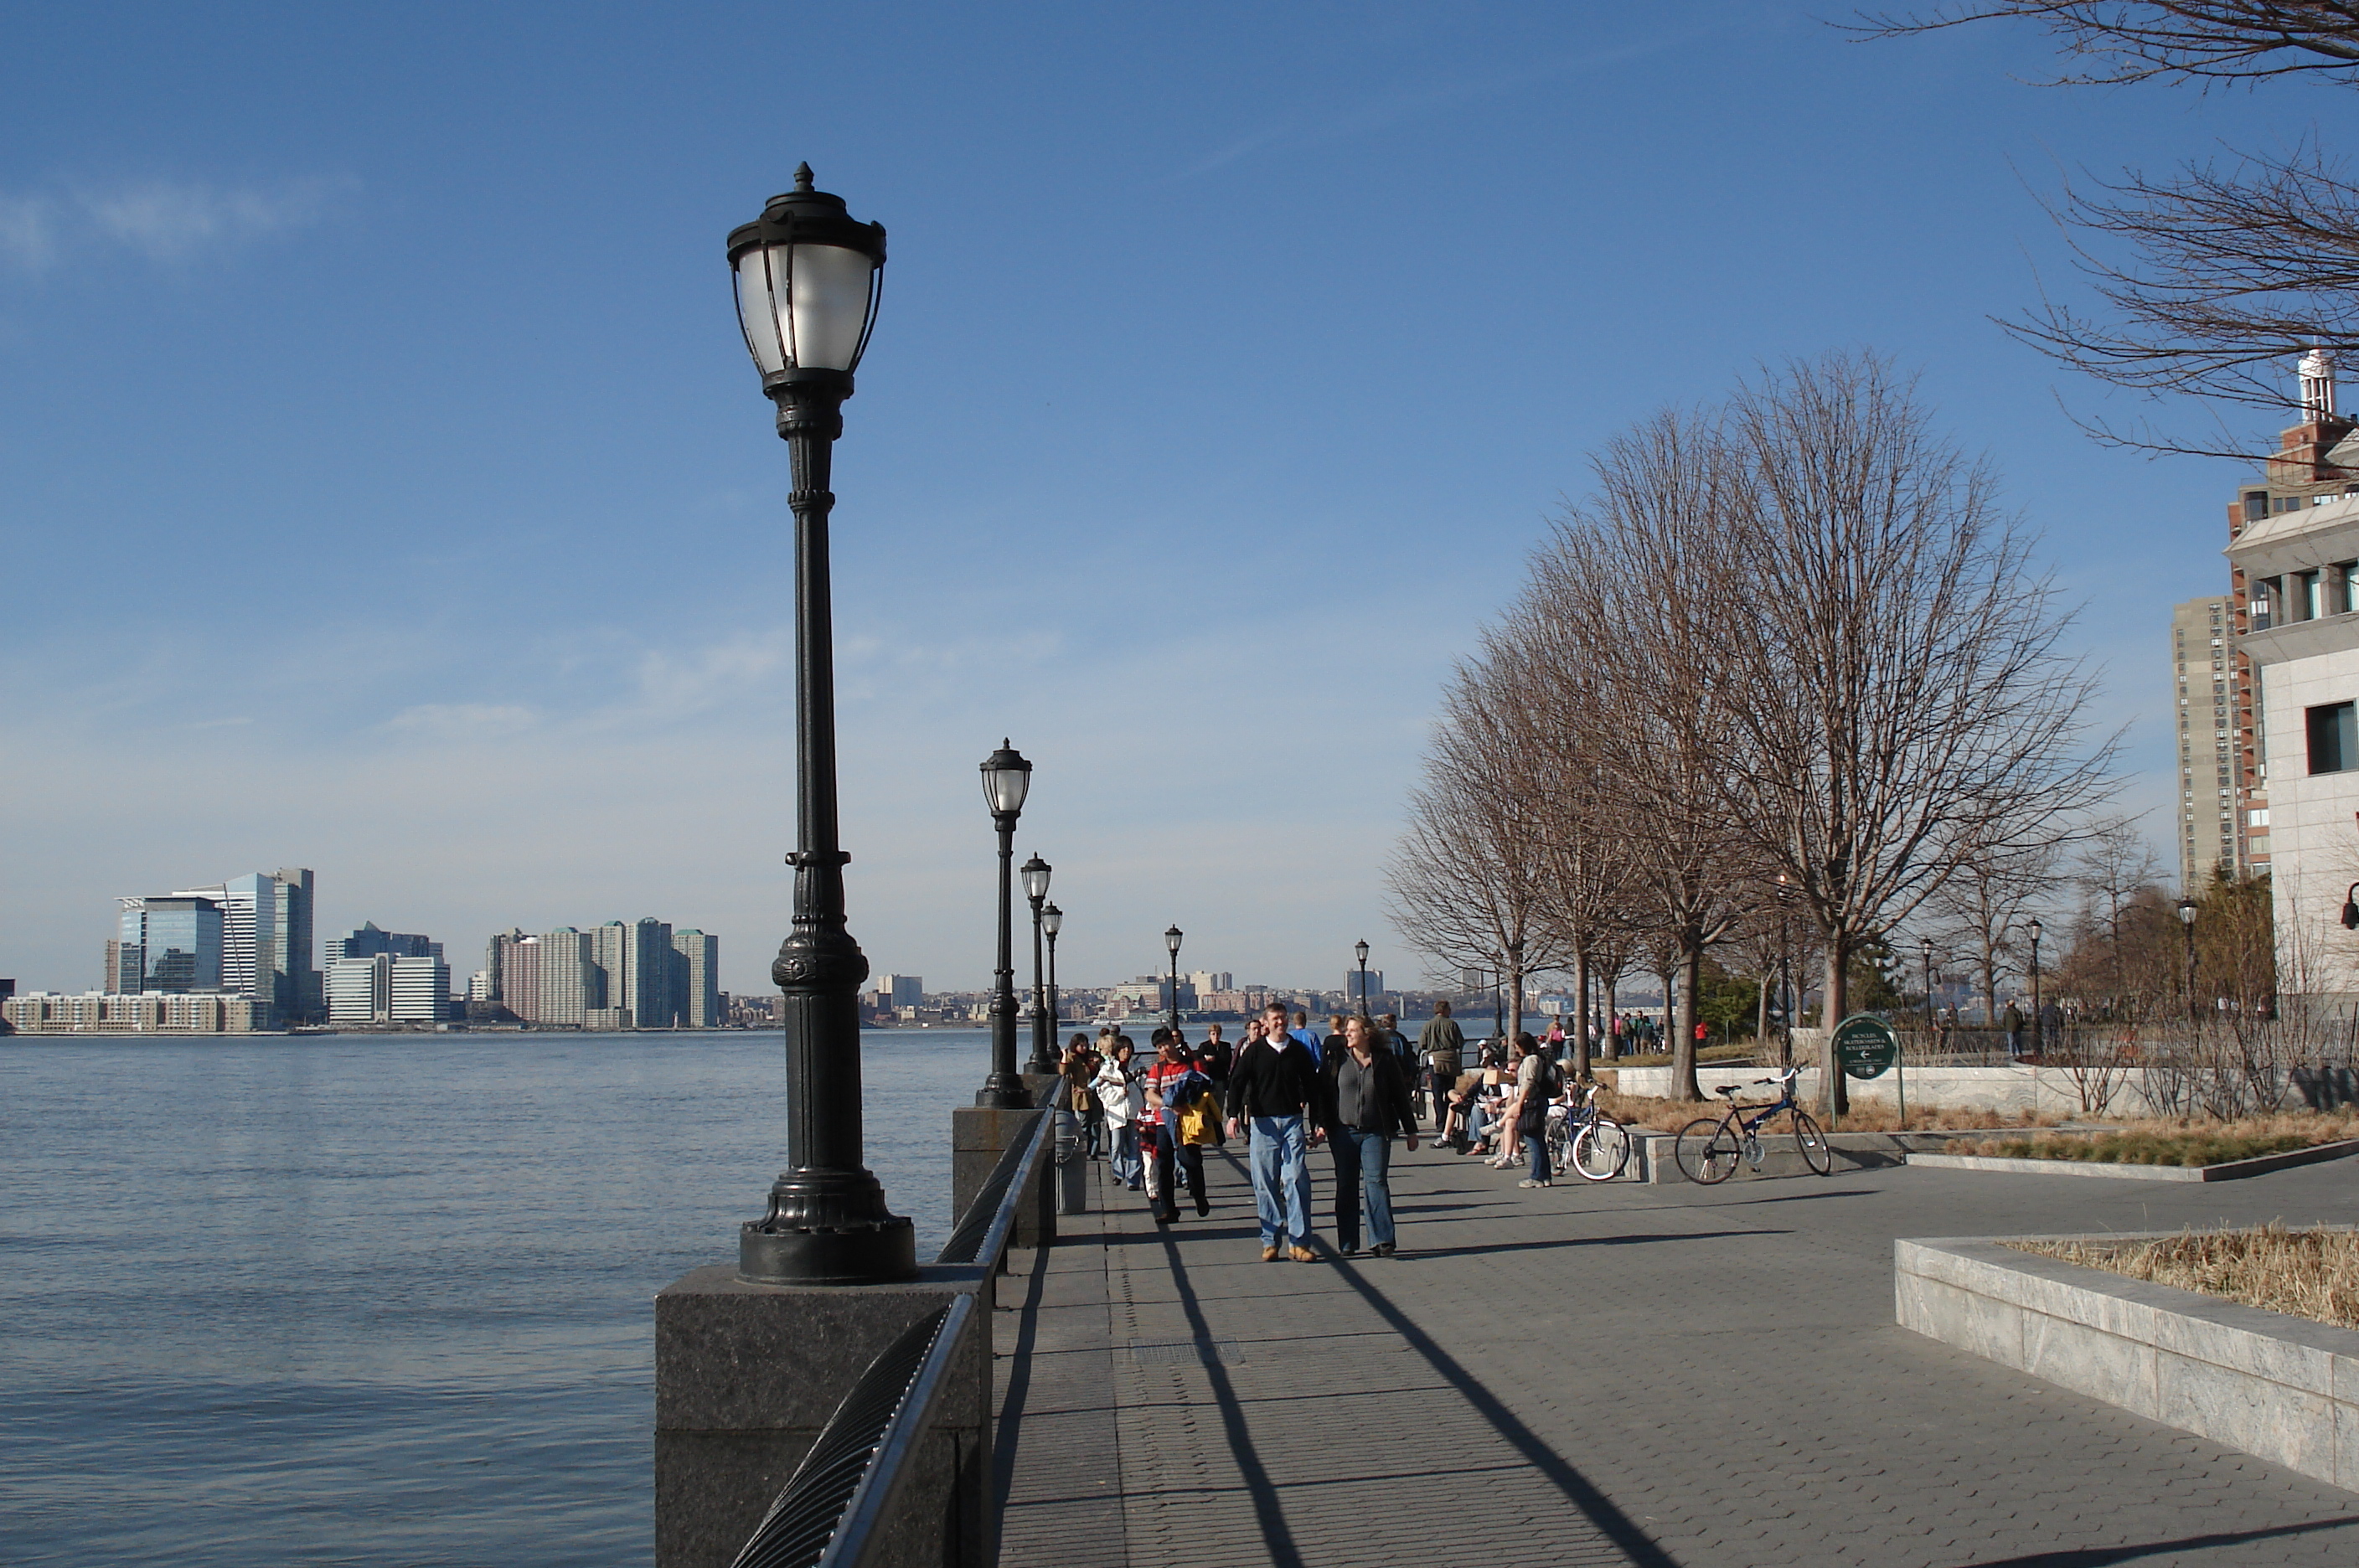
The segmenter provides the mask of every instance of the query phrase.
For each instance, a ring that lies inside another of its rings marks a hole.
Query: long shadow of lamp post
[[[1174,923],[1163,933],[1169,957],[1169,1026],[1176,1033],[1181,1026],[1177,960],[1183,940],[1183,933]]]
[[[1003,746],[981,764],[983,786],[998,836],[997,947],[994,993],[990,1006],[993,1070],[976,1098],[976,1105],[1006,1109],[1029,1109],[1033,1100],[1016,1068],[1016,1049],[1017,1002],[1013,991],[1012,942],[1012,891],[1013,836],[1027,795],[1032,766],[1003,740]]]
[[[1047,941],[1047,982],[1049,1027],[1052,1040],[1060,1029],[1060,1001],[1057,984],[1055,953],[1057,939],[1061,928],[1062,910],[1051,901],[1041,910],[1039,924]]]
[[[1042,953],[1044,906],[1049,885],[1052,867],[1036,854],[1028,858],[1020,872],[1032,919],[1034,973],[1031,999],[1032,1048],[1026,1070],[1028,1073],[1053,1075],[1058,1071],[1047,1007],[1047,993]]]
[[[912,1222],[889,1213],[880,1182],[864,1167],[858,993],[869,965],[846,927],[837,791],[829,534],[832,442],[842,432],[841,409],[874,323],[885,253],[885,229],[852,220],[841,197],[814,191],[809,165],[800,166],[793,191],[773,198],[757,220],[732,231],[727,243],[742,329],[790,454],[796,550],[798,848],[787,859],[796,871],[791,929],[772,968],[782,992],[789,1165],[771,1188],[766,1215],[741,1227],[740,1273],[750,1281],[810,1284],[872,1283],[916,1277]]]

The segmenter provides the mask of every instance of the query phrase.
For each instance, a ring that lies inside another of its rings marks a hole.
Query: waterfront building
[[[222,910],[223,920],[223,987],[254,998],[277,1018],[290,1022],[316,1022],[323,1011],[322,979],[313,961],[313,874],[309,868],[283,867],[275,873],[254,873],[206,887],[176,890],[174,897],[208,898]]]
[[[897,1008],[922,1007],[924,993],[921,976],[907,975],[889,974],[875,975],[872,985],[877,1007]]]
[[[401,933],[384,931],[372,922],[365,922],[363,927],[338,940],[334,957],[341,959],[381,956],[443,958],[443,945],[421,934]]]
[[[725,1016],[718,982],[718,936],[691,929],[673,931],[673,1021],[676,1027],[706,1030],[721,1027]]]
[[[449,971],[437,944],[432,953],[397,953],[386,952],[342,956],[332,961],[325,975],[330,1021],[338,1024],[431,1024],[446,1018],[449,1013]]]
[[[2245,489],[2227,553],[2237,593],[2231,609],[2241,615],[2238,652],[2256,674],[2245,703],[2251,735],[2244,775],[2246,864],[2271,876],[2280,993],[2341,1012],[2359,1001],[2359,964],[2354,962],[2354,939],[2339,923],[2346,889],[2359,872],[2359,445],[2353,422],[2336,416],[2331,364],[2316,352],[2303,360],[2303,422],[2285,431],[2259,482]]]
[[[477,970],[471,975],[466,995],[469,1002],[488,1002],[496,999],[496,992],[494,981],[494,972],[487,970]]]
[[[121,897],[117,942],[109,953],[119,975],[134,983],[122,985],[121,994],[199,992],[223,990],[223,922],[222,908],[211,898],[190,896]]]
[[[533,1013],[527,1014],[510,1002],[510,1008],[530,1022],[583,1027],[592,1009],[605,1007],[603,973],[593,960],[590,936],[573,928],[560,927],[538,939],[538,992]]]
[[[2178,844],[2181,889],[2191,894],[2208,883],[2216,872],[2234,877],[2246,870],[2247,830],[2265,833],[2247,820],[2249,812],[2266,809],[2246,804],[2250,793],[2242,781],[2243,715],[2251,710],[2245,690],[2250,664],[2238,652],[2232,596],[2221,593],[2175,605],[2170,636],[2177,717],[2179,824]]]
[[[178,994],[140,993],[127,994],[96,991],[77,995],[37,993],[0,999],[0,1019],[16,1032],[26,1034],[92,1033],[223,1034],[250,1032],[257,1027],[256,1004],[249,997],[221,992]]]
[[[1383,970],[1372,968],[1365,972],[1366,995],[1363,996],[1360,989],[1362,983],[1362,972],[1355,967],[1347,972],[1343,993],[1347,1005],[1356,1009],[1364,1000],[1372,1002],[1385,992],[1386,988]]]
[[[1201,996],[1210,993],[1229,991],[1234,987],[1233,975],[1229,972],[1198,971],[1188,974],[1185,977]]]

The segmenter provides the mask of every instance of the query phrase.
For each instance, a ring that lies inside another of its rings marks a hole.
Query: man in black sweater
[[[1226,1103],[1229,1132],[1238,1134],[1242,1124],[1250,1125],[1249,1165],[1259,1222],[1263,1261],[1276,1261],[1284,1239],[1295,1262],[1311,1262],[1311,1194],[1307,1162],[1307,1149],[1318,1143],[1323,1086],[1308,1049],[1288,1032],[1285,1005],[1273,1001],[1266,1010],[1266,1027],[1261,1039],[1250,1041],[1238,1054],[1231,1074]]]

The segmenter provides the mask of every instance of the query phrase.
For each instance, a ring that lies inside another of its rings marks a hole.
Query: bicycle
[[[1757,1171],[1765,1160],[1759,1130],[1781,1113],[1788,1115],[1797,1147],[1811,1171],[1822,1176],[1832,1173],[1831,1153],[1823,1131],[1795,1100],[1793,1091],[1799,1069],[1790,1067],[1773,1076],[1754,1082],[1778,1087],[1779,1099],[1767,1103],[1741,1103],[1734,1099],[1739,1087],[1726,1084],[1715,1090],[1729,1102],[1722,1118],[1697,1117],[1679,1132],[1674,1152],[1680,1172],[1691,1181],[1702,1185],[1719,1184],[1734,1173],[1740,1156]]]
[[[1564,1099],[1549,1105],[1546,1134],[1551,1164],[1556,1170],[1571,1169],[1592,1181],[1609,1181],[1621,1174],[1630,1157],[1632,1143],[1627,1130],[1595,1107],[1600,1084],[1572,1084]]]

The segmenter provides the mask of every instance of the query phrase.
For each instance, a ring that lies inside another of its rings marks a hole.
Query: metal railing
[[[863,1568],[880,1563],[886,1525],[893,1519],[911,1475],[918,1447],[932,1428],[966,1334],[989,1332],[988,1316],[978,1325],[978,1292],[962,1292],[905,1331],[862,1372],[731,1568]],[[1044,1109],[1004,1152],[935,1260],[941,1265],[978,1265],[995,1273],[1004,1260],[1027,1185],[1049,1142],[1054,1118]],[[951,1560],[965,1556],[953,1546]]]
[[[962,1293],[913,1325],[873,1361],[852,1388],[731,1568],[850,1568],[866,1563],[910,1475],[910,1454],[930,1426],[933,1409],[947,1384],[947,1373],[974,1312],[975,1296]]]

